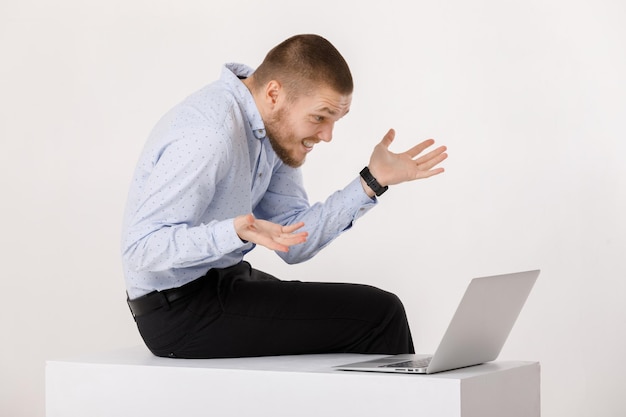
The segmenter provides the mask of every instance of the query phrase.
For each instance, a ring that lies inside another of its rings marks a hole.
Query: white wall
[[[427,1],[344,2],[324,0],[304,3],[293,1],[108,0],[99,2],[78,0],[6,0],[0,3],[0,149],[2,286],[0,306],[0,415],[15,417],[44,415],[44,360],[141,343],[126,307],[118,248],[122,212],[132,169],[148,132],[160,116],[183,97],[218,77],[221,63],[234,60],[256,66],[269,48],[294,33],[315,32],[330,38],[351,64],[356,86],[351,114],[338,124],[333,143],[317,147],[304,169],[312,200],[318,200],[350,181],[367,162],[371,148],[391,126],[399,132],[393,150],[403,151],[415,142],[432,136],[451,149],[444,176],[391,188],[374,211],[311,262],[296,266],[285,266],[272,254],[260,248],[249,258],[257,267],[287,278],[370,283],[401,294],[410,317],[418,350],[429,351],[435,347],[470,277],[539,267],[543,272],[500,358],[542,362],[543,416],[624,416],[626,411],[622,393],[626,344],[626,268],[622,260],[626,252],[626,148],[622,120],[626,114],[625,3],[619,0]]]

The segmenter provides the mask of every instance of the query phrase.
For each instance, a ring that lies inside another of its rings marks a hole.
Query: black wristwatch
[[[388,186],[382,186],[373,176],[370,172],[367,166],[360,172],[360,175],[364,180],[368,186],[377,196],[381,196],[385,192],[388,190]]]

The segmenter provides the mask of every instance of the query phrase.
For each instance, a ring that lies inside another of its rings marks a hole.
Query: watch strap
[[[366,183],[371,190],[377,195],[375,196],[380,196],[388,190],[388,186],[382,186],[371,173],[367,166],[361,170],[360,175]]]

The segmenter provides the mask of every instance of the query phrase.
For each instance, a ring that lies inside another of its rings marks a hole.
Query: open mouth
[[[302,141],[303,146],[305,147],[307,152],[310,152],[313,148],[316,143],[315,141],[306,139]]]

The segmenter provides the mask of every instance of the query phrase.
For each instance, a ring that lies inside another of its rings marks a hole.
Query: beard
[[[295,143],[294,136],[291,129],[287,126],[285,126],[286,110],[283,108],[276,113],[273,118],[264,123],[265,125],[267,136],[274,151],[283,163],[293,168],[297,168],[303,165],[305,161],[304,156],[300,159],[296,158],[290,150],[282,144]]]

